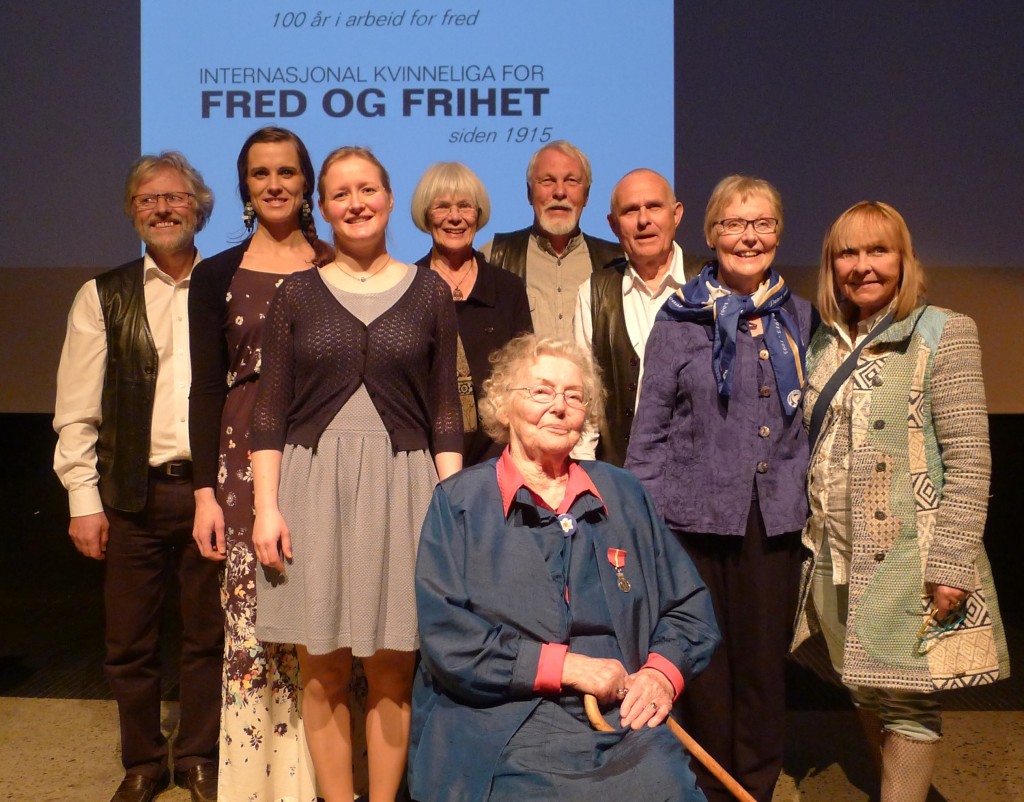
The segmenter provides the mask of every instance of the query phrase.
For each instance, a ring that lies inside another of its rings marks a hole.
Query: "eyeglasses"
[[[159,200],[163,199],[170,208],[183,208],[189,206],[195,197],[194,193],[186,192],[173,192],[171,193],[164,193],[137,195],[132,196],[132,200],[137,210],[144,211],[151,210],[157,207]]]
[[[469,202],[460,202],[453,204],[449,202],[438,202],[430,208],[430,216],[436,220],[441,221],[449,217],[453,209],[455,210],[462,219],[469,221],[476,220],[479,211],[476,206]]]
[[[758,218],[754,220],[750,220],[742,218],[728,218],[715,222],[720,234],[731,235],[739,235],[745,232],[747,226],[752,226],[754,231],[759,234],[771,234],[777,231],[779,222],[777,218]]]
[[[956,608],[949,611],[944,618],[938,619],[938,609],[933,610],[925,619],[917,635],[917,650],[919,654],[926,654],[941,637],[954,630],[966,620],[967,613],[966,605],[962,604]]]
[[[530,387],[524,387],[508,388],[513,391],[525,390],[532,400],[538,403],[548,405],[552,404],[557,396],[561,395],[568,407],[575,409],[584,409],[588,403],[581,390],[571,389],[561,392],[556,392],[552,387],[544,385],[537,385]]]

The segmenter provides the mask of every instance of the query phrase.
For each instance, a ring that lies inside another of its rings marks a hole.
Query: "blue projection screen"
[[[412,191],[425,168],[437,161],[463,161],[482,178],[492,201],[492,221],[477,237],[478,247],[495,233],[527,226],[533,217],[525,195],[525,168],[531,154],[546,141],[568,139],[590,156],[595,180],[581,226],[590,233],[611,237],[605,218],[611,188],[625,172],[642,165],[672,178],[674,167],[673,10],[671,0],[648,0],[639,14],[635,5],[595,0],[589,3],[525,0],[458,5],[451,2],[291,4],[253,0],[246,2],[181,2],[169,13],[165,5],[143,0],[141,23],[142,151],[183,150],[214,189],[218,201],[211,222],[197,241],[204,254],[215,253],[244,236],[234,160],[245,137],[260,126],[279,125],[296,131],[308,146],[316,168],[331,149],[350,144],[370,146],[391,173],[396,203],[390,226],[390,249],[396,257],[411,262],[427,252],[430,240],[412,224],[408,209]],[[330,231],[317,215],[321,236],[330,240]]]

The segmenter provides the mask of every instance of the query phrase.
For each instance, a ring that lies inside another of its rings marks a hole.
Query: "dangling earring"
[[[242,219],[247,232],[251,233],[254,229],[256,218],[255,210],[250,200],[245,203]]]
[[[307,231],[313,222],[312,212],[308,200],[304,199],[301,206],[300,213],[300,230]]]

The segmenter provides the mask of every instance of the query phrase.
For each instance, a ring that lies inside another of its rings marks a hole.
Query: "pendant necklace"
[[[439,270],[452,286],[452,296],[455,301],[460,301],[464,299],[464,295],[460,288],[468,276],[472,274],[476,266],[475,259],[472,265],[462,276],[456,283],[454,280],[453,272],[435,260],[430,263]]]
[[[381,266],[371,271],[367,271],[362,275],[356,274],[346,269],[337,261],[330,263],[338,268],[342,273],[361,283],[366,283],[366,281],[379,273],[390,264],[391,260],[390,255]]]

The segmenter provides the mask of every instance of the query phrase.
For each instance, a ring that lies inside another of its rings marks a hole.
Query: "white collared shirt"
[[[634,410],[639,408],[640,389],[642,385],[644,360],[646,344],[657,314],[668,298],[686,282],[682,251],[678,243],[673,243],[673,253],[669,268],[655,287],[651,287],[640,277],[631,264],[627,265],[622,278],[623,310],[627,333],[633,348],[640,360]],[[573,321],[574,340],[579,345],[592,350],[593,328],[591,294],[591,279],[587,278],[578,290]],[[579,459],[594,459],[600,435],[587,427],[572,453],[573,457]],[[609,388],[609,392],[622,392],[622,388]]]
[[[54,426],[59,436],[54,457],[54,470],[69,494],[70,515],[74,517],[101,512],[103,508],[99,495],[96,450],[99,426],[102,420],[101,399],[107,359],[107,337],[95,279],[89,280],[78,292],[69,313],[67,330],[58,370]],[[149,462],[153,466],[174,460],[191,458],[188,434],[188,398],[191,381],[187,303],[190,275],[176,282],[146,254],[144,258],[144,290],[147,320],[159,358],[152,422]],[[193,266],[201,259],[197,251]]]

